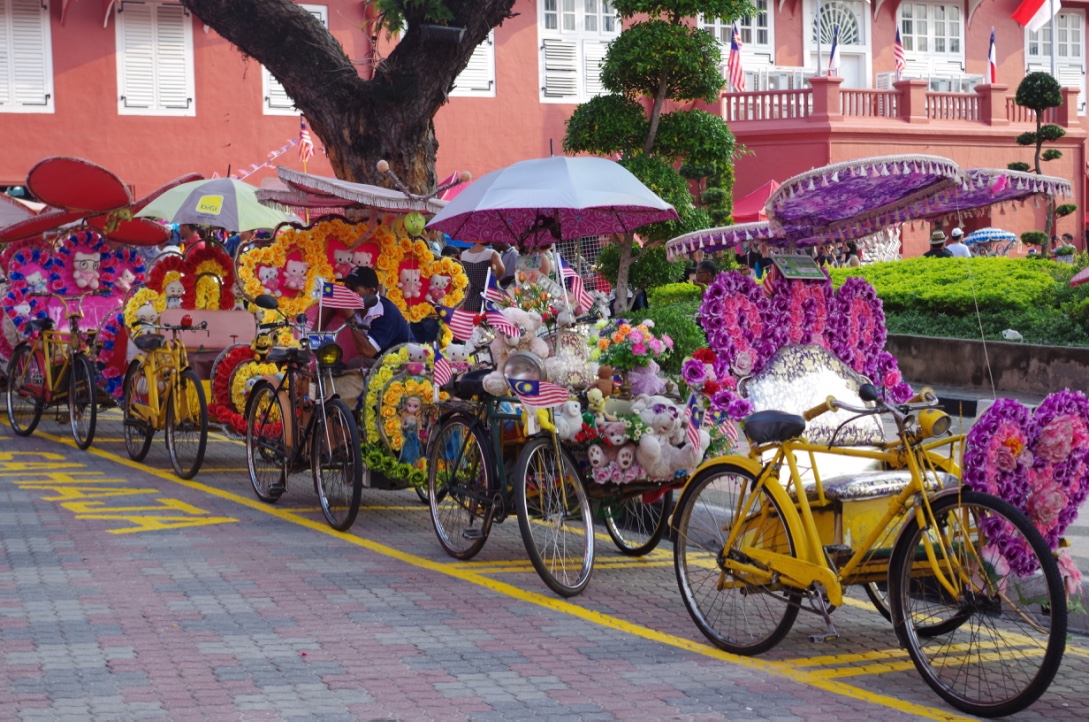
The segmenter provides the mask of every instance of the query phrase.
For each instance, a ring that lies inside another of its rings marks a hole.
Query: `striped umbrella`
[[[976,243],[1017,241],[1018,236],[1012,232],[1001,229],[988,227],[973,231],[964,238],[963,242],[968,245]]]

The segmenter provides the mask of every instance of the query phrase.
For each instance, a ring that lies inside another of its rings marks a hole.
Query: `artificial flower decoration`
[[[324,243],[325,236],[321,231],[290,229],[278,235],[273,244],[248,250],[239,257],[238,272],[240,284],[247,299],[251,300],[262,294],[277,295],[280,311],[290,318],[305,312],[315,302],[315,290],[319,279],[330,280],[334,278],[333,269],[328,260]]]
[[[196,280],[187,287],[187,293],[183,301],[183,308],[198,310],[233,309],[235,301],[233,291],[235,284],[234,264],[230,256],[221,245],[210,243],[194,251],[187,252],[184,258],[184,274]]]
[[[628,371],[649,365],[653,361],[666,359],[672,351],[674,341],[667,333],[656,337],[651,330],[654,324],[649,319],[634,325],[623,319],[615,319],[603,328],[598,339],[592,339],[591,342],[600,352],[598,359],[601,364],[611,365],[615,370]]]

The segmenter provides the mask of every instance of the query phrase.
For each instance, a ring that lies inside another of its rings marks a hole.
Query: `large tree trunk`
[[[405,13],[409,28],[389,56],[378,63],[372,80],[364,80],[337,40],[307,11],[289,0],[180,0],[197,17],[248,56],[263,64],[281,84],[307,119],[314,134],[322,141],[337,178],[390,187],[389,179],[376,171],[377,160],[386,159],[412,192],[425,193],[435,188],[435,157],[438,145],[433,123],[434,114],[446,102],[456,76],[464,69],[477,45],[485,39],[491,29],[508,17],[515,0],[445,0],[453,16],[448,25],[466,28],[462,40],[457,44],[424,39],[422,27],[427,21],[413,4]]]

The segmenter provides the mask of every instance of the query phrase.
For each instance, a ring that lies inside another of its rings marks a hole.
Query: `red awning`
[[[754,222],[767,220],[765,209],[766,202],[772,193],[779,188],[780,183],[774,180],[770,180],[746,196],[734,202],[732,217],[735,224]]]

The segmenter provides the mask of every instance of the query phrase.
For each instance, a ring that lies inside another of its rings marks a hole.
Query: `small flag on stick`
[[[533,408],[551,408],[561,405],[570,398],[570,391],[565,387],[546,381],[508,379],[508,383],[515,394],[525,406]]]

